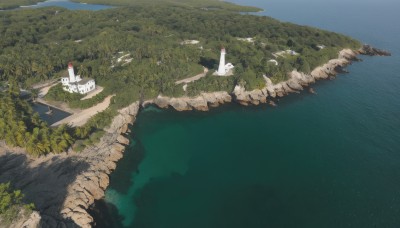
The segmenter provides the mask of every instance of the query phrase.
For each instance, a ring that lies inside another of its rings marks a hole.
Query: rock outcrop
[[[110,127],[105,129],[105,134],[97,144],[86,149],[80,153],[65,153],[54,155],[50,155],[36,159],[28,157],[25,152],[19,149],[8,149],[0,140],[0,182],[6,182],[11,180],[16,188],[21,189],[26,196],[27,201],[34,203],[41,215],[33,213],[30,218],[19,223],[15,227],[90,227],[94,220],[87,211],[94,201],[102,198],[109,183],[109,175],[116,167],[116,162],[122,158],[125,148],[130,143],[126,134],[129,130],[129,126],[135,121],[139,108],[139,101],[121,110],[118,115],[114,118]],[[275,84],[265,75],[265,88],[247,91],[241,86],[237,85],[231,95],[226,92],[201,93],[198,97],[191,97],[174,98],[159,96],[155,100],[146,101],[146,104],[154,104],[161,108],[172,107],[179,111],[193,110],[206,111],[211,107],[215,107],[233,100],[243,105],[257,105],[265,102],[275,107],[274,98],[282,97],[289,93],[298,92],[317,80],[332,77],[353,60],[357,60],[357,54],[374,55],[390,55],[390,53],[364,45],[362,49],[355,51],[348,49],[340,51],[338,59],[334,59],[315,69],[309,74],[293,71],[289,75],[289,80]]]
[[[190,97],[172,98],[163,96],[159,96],[151,102],[147,102],[146,104],[152,103],[156,105],[161,108],[165,108],[172,107],[178,111],[186,111],[191,110],[204,111],[208,111],[210,107],[216,107],[222,104],[231,102],[232,98],[227,92],[213,92],[211,93],[202,93],[198,96],[194,97]]]
[[[337,59],[330,60],[325,64],[316,68],[309,74],[302,73],[295,70],[289,73],[289,80],[274,84],[271,79],[264,75],[265,83],[265,88],[250,91],[246,91],[243,86],[237,85],[231,95],[225,92],[202,93],[201,95],[193,98],[186,97],[174,98],[159,96],[152,101],[147,101],[146,104],[152,103],[161,108],[165,108],[172,107],[178,111],[196,110],[201,111],[208,111],[210,107],[215,107],[233,100],[242,105],[257,105],[265,103],[274,104],[276,103],[272,101],[268,102],[268,100],[285,96],[291,93],[298,93],[311,84],[315,83],[317,80],[326,79],[333,79],[338,73],[345,73],[347,72],[343,69],[353,61],[358,61],[357,55],[379,55],[386,56],[391,54],[389,52],[374,48],[368,45],[364,45],[361,49],[356,51],[349,49],[344,49],[339,52]]]
[[[391,56],[391,53],[387,51],[375,48],[369,45],[363,45],[363,46],[359,51],[358,50],[359,54],[373,56]]]
[[[0,223],[1,227],[8,228],[22,228],[20,227],[27,228],[34,228],[41,227],[41,218],[40,214],[36,211],[32,211],[31,213],[28,213],[25,208],[21,207],[19,210],[17,217],[13,220],[11,224],[5,224],[0,216]]]
[[[139,110],[139,103],[137,102],[121,110],[120,110],[118,115],[114,118],[110,127],[106,129],[107,134],[103,137],[96,147],[91,147],[86,149],[82,153],[89,163],[88,169],[80,173],[72,185],[68,186],[66,199],[65,199],[61,209],[61,216],[65,219],[72,219],[75,223],[81,227],[91,227],[91,223],[93,222],[93,218],[88,214],[87,210],[94,202],[96,200],[103,198],[106,189],[109,184],[109,175],[116,167],[116,162],[122,158],[125,147],[129,144],[129,140],[125,135],[129,128],[129,125],[133,123]]]
[[[139,109],[139,103],[137,102],[121,110],[118,115],[114,118],[111,125],[106,129],[106,133],[96,145],[87,148],[80,153],[65,153],[37,158],[30,158],[22,151],[18,151],[8,148],[4,145],[0,145],[0,182],[6,182],[11,180],[15,187],[22,190],[25,195],[28,202],[33,202],[36,208],[40,211],[40,215],[27,220],[28,227],[90,227],[93,219],[86,210],[98,199],[101,199],[104,195],[105,190],[109,184],[109,175],[116,167],[116,162],[123,157],[123,153],[130,140],[124,135],[129,129],[129,125],[135,121],[135,117]],[[40,220],[40,225],[34,226],[37,218]],[[20,223],[13,227],[24,227]]]
[[[290,73],[287,81],[280,82],[274,85],[269,77],[263,76],[265,81],[265,86],[262,90],[258,89],[250,91],[247,91],[242,87],[238,85],[234,88],[233,94],[234,100],[243,105],[248,105],[250,104],[257,105],[261,103],[267,103],[268,96],[271,99],[278,97],[282,97],[290,93],[297,93],[317,80],[324,79],[334,76],[339,73],[339,69],[341,69],[351,63],[352,60],[356,58],[358,52],[348,49],[343,49],[339,54],[338,58],[330,60],[329,62],[315,69],[309,74],[302,73],[295,70]],[[269,104],[274,104],[274,101]]]

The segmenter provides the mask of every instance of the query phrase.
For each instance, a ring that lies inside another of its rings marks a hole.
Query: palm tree
[[[36,102],[36,100],[39,96],[40,91],[38,90],[40,89],[31,89],[31,95],[33,102]]]

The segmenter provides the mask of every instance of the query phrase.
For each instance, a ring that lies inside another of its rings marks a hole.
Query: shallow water
[[[160,111],[148,110],[140,114],[133,130],[133,141],[112,176],[105,200],[99,203],[94,215],[99,227],[279,227],[400,227],[400,104],[397,100],[400,96],[400,44],[400,29],[393,21],[400,21],[400,2],[387,0],[377,2],[370,0],[362,1],[292,0],[233,0],[233,2],[266,8],[264,14],[286,21],[315,26],[347,34],[380,48],[388,49],[393,52],[393,57],[362,57],[364,61],[348,67],[350,74],[340,75],[333,81],[322,81],[313,86],[318,95],[304,93],[283,98],[276,109],[266,106],[254,107],[243,107],[232,104],[204,113],[193,112],[179,113],[170,110]]]

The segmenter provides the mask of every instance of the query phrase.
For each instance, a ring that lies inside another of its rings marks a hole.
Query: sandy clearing
[[[104,101],[90,108],[81,111],[76,113],[62,120],[57,122],[50,126],[57,126],[63,124],[68,124],[72,126],[73,127],[79,127],[84,125],[90,118],[98,113],[103,111],[108,108],[109,104],[110,106],[111,98],[116,95],[110,95],[104,99]]]
[[[195,76],[181,80],[175,82],[176,86],[177,85],[184,83],[189,83],[200,79],[206,76],[208,72],[208,68],[204,68],[204,72]]]
[[[47,94],[50,89],[60,83],[61,82],[56,82],[56,83],[48,85],[40,89],[39,94],[38,93],[39,98],[42,98]]]

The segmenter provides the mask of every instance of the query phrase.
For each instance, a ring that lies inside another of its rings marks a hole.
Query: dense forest
[[[0,93],[0,140],[4,140],[8,145],[13,146],[24,147],[28,153],[34,156],[44,155],[50,153],[58,153],[66,151],[70,146],[74,144],[77,152],[85,146],[95,143],[103,133],[102,129],[110,122],[115,113],[110,110],[95,115],[84,127],[72,128],[66,125],[62,125],[56,128],[52,128],[48,127],[47,123],[40,119],[38,113],[33,112],[30,104],[26,101],[20,98],[20,91],[16,82],[11,80],[9,81],[7,90]]]
[[[25,6],[37,4],[38,2],[42,2],[46,0],[1,0],[0,3],[0,10],[12,9],[17,8],[21,6]]]
[[[79,73],[84,77],[93,77],[106,88],[105,93],[118,93],[121,99],[131,97],[129,102],[138,99],[141,95],[145,98],[153,97],[161,93],[168,95],[178,95],[182,92],[173,85],[175,81],[201,72],[202,65],[215,70],[219,57],[219,48],[224,45],[228,50],[227,60],[236,65],[235,80],[226,79],[234,83],[240,80],[246,81],[250,90],[262,84],[262,74],[266,74],[276,81],[284,80],[287,72],[295,68],[307,71],[336,56],[338,50],[346,47],[355,48],[360,45],[357,41],[342,35],[313,28],[280,22],[271,18],[240,14],[224,10],[203,10],[199,8],[191,8],[172,6],[155,7],[137,6],[132,8],[118,8],[96,12],[80,11],[70,11],[59,8],[47,8],[14,12],[3,12],[0,27],[0,79],[5,80],[12,76],[23,86],[27,87],[36,82],[59,76],[66,68],[68,61],[73,60]],[[268,60],[275,58],[272,54],[276,51],[294,49],[300,56],[278,57],[279,66],[268,65]],[[126,64],[114,63],[116,59],[126,54],[130,56],[131,62]],[[197,45],[181,45],[182,40],[195,39],[201,42]],[[242,41],[236,38],[254,37],[254,43]],[[214,86],[216,79],[210,79],[201,81]],[[326,49],[318,50],[316,45],[325,45]],[[197,88],[196,82],[190,87]]]
[[[100,4],[118,6],[144,6],[144,5],[148,7],[164,5],[169,6],[170,4],[182,7],[195,8],[200,8],[210,10],[222,9],[227,10],[241,12],[255,12],[263,10],[255,7],[247,6],[243,6],[234,4],[227,2],[215,0],[167,0],[169,1],[163,0],[111,0],[113,1],[107,0],[72,0],[73,2],[77,2],[95,4]]]
[[[20,190],[13,190],[10,185],[10,183],[0,183],[0,224],[7,226],[17,218],[22,211],[27,216],[35,206],[32,204],[27,204],[23,202],[24,195],[22,194]]]
[[[80,97],[63,92],[60,86],[53,87],[46,99],[67,101],[71,107],[84,108],[92,106],[111,94],[116,94],[109,109],[97,115],[83,127],[71,130],[67,125],[52,130],[33,114],[25,102],[16,98],[17,91],[0,94],[0,139],[5,139],[9,145],[26,147],[29,152],[36,155],[63,151],[75,143],[77,151],[101,137],[101,129],[110,121],[116,110],[138,100],[153,98],[160,94],[171,96],[196,95],[203,91],[231,91],[236,84],[243,84],[248,89],[262,88],[265,83],[262,75],[267,75],[274,82],[285,80],[288,72],[297,69],[306,73],[317,66],[337,56],[339,50],[345,48],[359,48],[361,43],[346,36],[309,27],[280,22],[271,18],[239,14],[224,4],[211,0],[205,1],[199,6],[191,0],[174,0],[172,4],[141,4],[135,0],[135,7],[120,7],[99,11],[72,11],[54,7],[0,12],[0,82],[11,81],[14,87],[29,88],[35,83],[59,77],[65,73],[68,62],[73,60],[77,73],[84,77],[93,77],[97,83],[105,88],[103,92],[88,100],[80,101]],[[212,77],[218,63],[221,46],[227,49],[227,61],[235,64],[234,77]],[[210,69],[207,76],[189,85],[186,93],[174,82],[180,79],[196,75],[203,72],[203,66]],[[284,55],[278,56],[273,53],[291,49],[299,55]],[[184,44],[184,40],[199,40],[198,44]],[[253,38],[252,43],[238,38]],[[276,59],[279,65],[271,64],[270,59]],[[324,49],[317,48],[324,44]],[[119,0],[123,5],[125,0]],[[97,3],[101,0],[92,0]]]

